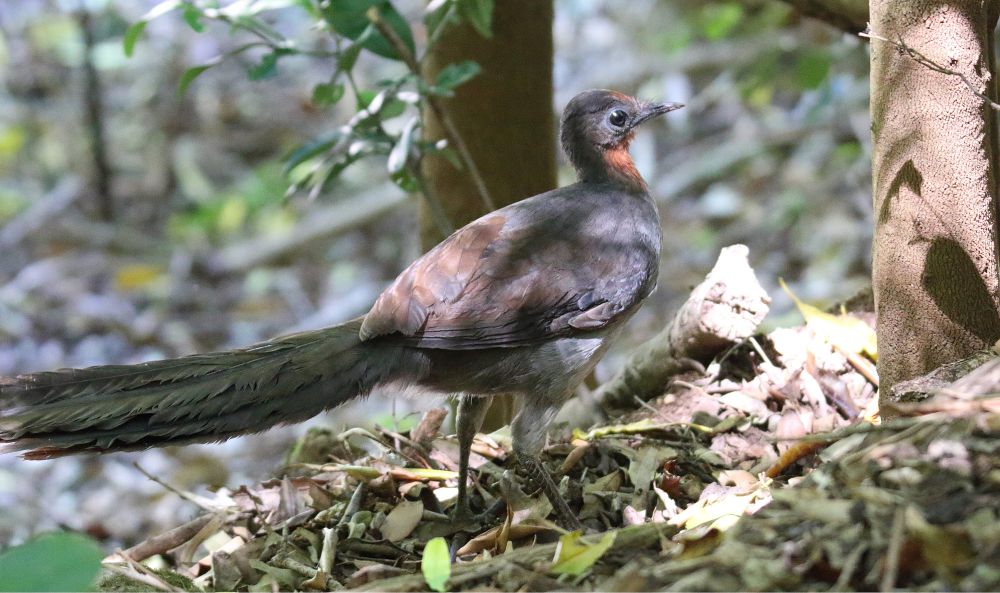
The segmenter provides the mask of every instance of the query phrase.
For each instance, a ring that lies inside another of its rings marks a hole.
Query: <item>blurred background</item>
[[[335,68],[325,56],[296,56],[263,73],[254,55],[244,54],[212,66],[177,93],[186,71],[246,42],[246,33],[208,22],[200,34],[177,13],[150,21],[129,57],[122,48],[127,29],[156,3],[143,0],[23,0],[0,3],[0,375],[55,368],[141,361],[242,346],[283,333],[331,325],[364,313],[382,288],[422,252],[416,230],[417,200],[391,183],[384,159],[359,160],[320,192],[291,192],[283,164],[289,152],[348,121],[355,112],[349,101],[318,109],[313,91]],[[659,287],[597,371],[599,380],[612,374],[630,348],[656,333],[714,262],[721,246],[747,243],[758,277],[774,298],[770,326],[800,321],[776,282],[782,276],[802,299],[822,305],[848,298],[869,282],[871,229],[867,51],[860,39],[797,16],[787,5],[776,1],[628,0],[555,0],[555,114],[577,91],[600,86],[688,106],[644,128],[632,146],[636,162],[659,201],[665,238]],[[125,545],[191,517],[197,509],[138,472],[133,462],[175,486],[198,493],[271,477],[303,425],[216,445],[29,463],[10,456],[0,458],[0,548],[62,525]],[[403,426],[432,404],[384,396],[339,409],[308,424]],[[276,10],[266,13],[268,25],[308,46],[327,37],[302,10]],[[370,88],[402,66],[363,52],[353,72],[359,88]],[[418,21],[425,5],[418,0],[395,2],[403,16]],[[560,154],[559,183],[571,183],[573,175]]]

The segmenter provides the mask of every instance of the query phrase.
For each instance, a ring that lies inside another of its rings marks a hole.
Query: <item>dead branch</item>
[[[748,248],[742,244],[723,248],[717,262],[704,281],[696,287],[666,328],[632,354],[622,371],[601,387],[596,394],[597,404],[606,409],[633,408],[635,396],[645,400],[661,393],[669,377],[691,366],[689,359],[705,363],[727,347],[752,335],[769,310],[770,298],[758,282],[748,261]]]
[[[193,520],[141,542],[118,554],[137,562],[140,562],[148,558],[165,552],[186,543],[211,521],[213,514],[203,514]]]
[[[892,403],[916,402],[926,400],[942,389],[964,391],[974,395],[996,390],[1000,385],[1000,372],[996,363],[1000,361],[995,351],[985,350],[973,354],[969,357],[944,365],[924,375],[892,385],[888,399]]]

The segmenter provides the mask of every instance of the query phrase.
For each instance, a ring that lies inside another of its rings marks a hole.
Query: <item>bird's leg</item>
[[[467,486],[469,465],[470,450],[475,434],[480,430],[493,397],[479,397],[467,395],[463,395],[460,399],[457,411],[457,433],[459,445],[459,468],[458,495],[455,512],[455,519],[460,521],[472,518],[471,511],[469,506]]]
[[[551,503],[561,526],[571,530],[582,530],[583,527],[562,496],[553,478],[540,461],[540,454],[545,438],[547,428],[559,410],[559,406],[538,401],[532,402],[525,397],[519,411],[512,424],[512,432],[515,460],[525,472],[530,480],[541,486],[545,494]]]

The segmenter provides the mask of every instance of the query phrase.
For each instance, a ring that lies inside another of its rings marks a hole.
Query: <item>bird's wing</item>
[[[475,349],[525,345],[564,335],[606,327],[642,301],[655,283],[659,237],[655,247],[629,224],[622,225],[621,213],[554,198],[547,205],[535,200],[521,202],[488,215],[462,228],[408,267],[380,297],[366,317],[361,330],[362,340],[392,333],[417,346],[446,349]]]

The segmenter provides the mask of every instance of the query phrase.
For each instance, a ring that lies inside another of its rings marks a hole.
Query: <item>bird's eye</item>
[[[611,125],[617,127],[623,127],[628,120],[628,116],[625,111],[620,109],[615,109],[610,115],[608,120]]]

